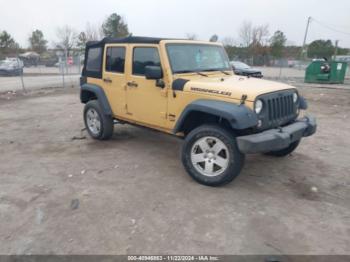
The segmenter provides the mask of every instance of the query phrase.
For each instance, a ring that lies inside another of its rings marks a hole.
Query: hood
[[[240,72],[253,73],[260,73],[262,72],[256,69],[250,68],[246,68],[248,69],[235,69],[234,71]]]
[[[222,97],[229,97],[233,99],[241,99],[242,95],[247,95],[247,101],[254,101],[257,96],[268,93],[284,90],[293,89],[297,89],[294,87],[286,84],[265,80],[255,78],[251,78],[240,76],[217,77],[202,77],[194,76],[189,78],[187,77],[181,77],[189,81],[184,85],[184,91],[192,92],[205,93]]]

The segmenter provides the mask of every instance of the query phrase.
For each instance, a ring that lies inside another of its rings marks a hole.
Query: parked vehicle
[[[262,153],[278,157],[286,156],[295,150],[303,137],[310,136],[316,132],[316,119],[311,116],[304,117],[300,112],[307,109],[307,103],[295,87],[280,83],[252,78],[244,78],[234,75],[223,45],[219,43],[155,38],[129,37],[125,38],[106,38],[99,42],[89,42],[86,47],[86,57],[82,75],[80,99],[85,105],[83,116],[85,125],[91,137],[98,140],[106,140],[112,137],[115,123],[123,124],[127,123],[146,127],[177,136],[184,139],[181,158],[185,169],[192,178],[202,184],[212,186],[219,186],[230,182],[239,175],[243,167],[246,153]]]
[[[57,62],[58,62],[58,58],[56,54],[53,52],[48,51],[40,55],[40,60],[39,64],[48,67],[54,67]]]
[[[4,60],[0,61],[0,76],[17,76],[23,74],[23,63],[20,59],[16,58],[7,58]]]
[[[250,66],[242,62],[238,61],[231,61],[230,63],[235,74],[238,75],[247,76],[251,77],[262,78],[263,76],[261,71],[256,69],[251,68]]]
[[[25,53],[19,55],[19,56],[22,61],[23,61],[24,65],[24,66],[28,67],[33,66],[38,66],[39,64],[40,59],[40,55],[38,53],[34,52],[27,52]]]
[[[299,62],[298,60],[288,60],[287,63],[288,63],[288,67],[290,68],[294,68]]]

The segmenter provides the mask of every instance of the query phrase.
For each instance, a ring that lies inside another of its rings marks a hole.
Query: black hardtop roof
[[[98,46],[104,46],[105,44],[112,43],[136,43],[155,44],[160,44],[158,43],[162,40],[184,40],[184,39],[164,38],[148,37],[132,36],[128,36],[130,37],[118,38],[107,37],[99,41],[91,41],[87,43],[88,48],[89,47]]]

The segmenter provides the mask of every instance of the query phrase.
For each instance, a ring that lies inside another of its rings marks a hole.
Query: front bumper
[[[282,127],[278,129],[271,129],[260,133],[249,135],[237,137],[237,143],[240,151],[245,154],[254,153],[261,153],[273,151],[280,150],[287,147],[292,143],[299,140],[303,137],[311,136],[316,132],[317,126],[316,120],[313,116],[309,116],[302,119],[300,119],[291,124],[287,126]]]

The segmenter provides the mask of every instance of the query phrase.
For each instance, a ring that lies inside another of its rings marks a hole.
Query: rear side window
[[[125,47],[109,47],[108,49],[107,47],[106,66],[106,71],[111,72],[124,73],[125,63]]]
[[[94,48],[89,48],[87,56],[86,69],[87,73],[90,72],[97,73],[101,72],[102,62],[102,48],[100,47],[96,47]]]
[[[132,70],[134,75],[145,75],[145,67],[148,66],[160,66],[160,59],[159,55],[158,50],[157,48],[147,47],[136,47],[135,49],[134,47],[133,58],[133,70]]]

